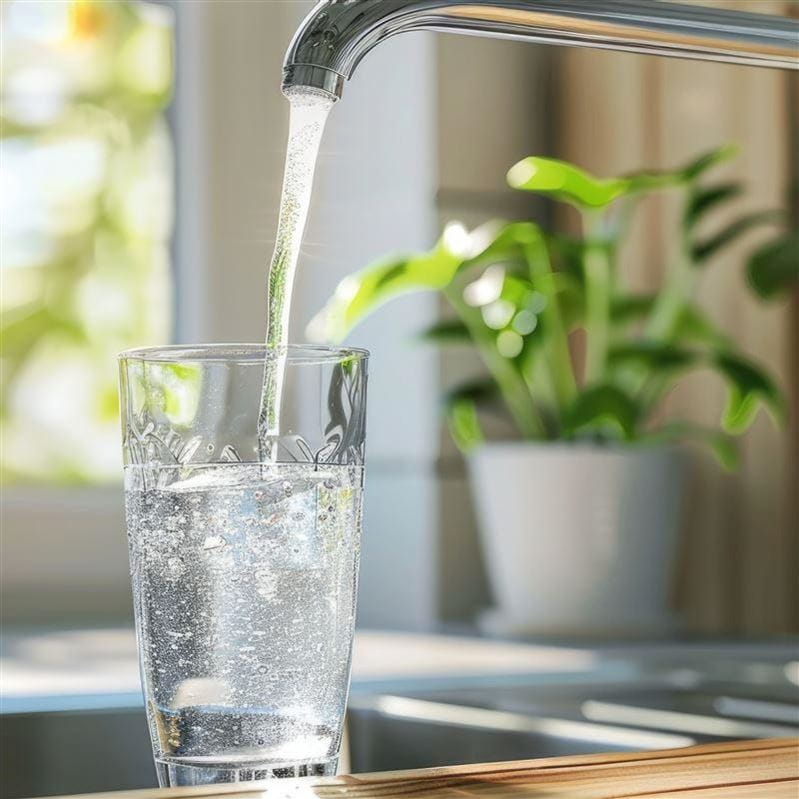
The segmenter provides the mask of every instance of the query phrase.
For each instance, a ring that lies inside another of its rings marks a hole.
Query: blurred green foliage
[[[431,252],[396,256],[380,261],[345,279],[311,326],[312,334],[338,342],[362,319],[387,300],[409,291],[436,290],[446,298],[456,317],[423,332],[426,339],[442,345],[462,343],[478,349],[490,378],[459,387],[444,399],[452,437],[464,451],[482,443],[481,412],[504,410],[526,439],[636,443],[667,443],[689,439],[709,446],[724,467],[733,467],[737,455],[730,436],[744,432],[762,406],[779,420],[785,413],[785,403],[772,378],[740,352],[694,301],[697,283],[711,259],[756,225],[785,226],[786,216],[779,210],[743,215],[706,237],[701,231],[708,213],[734,200],[743,191],[739,185],[708,182],[707,173],[736,154],[729,145],[706,153],[681,168],[666,172],[647,172],[601,180],[563,161],[530,156],[510,168],[507,181],[513,188],[540,194],[578,209],[582,222],[582,235],[576,238],[548,232],[532,222],[493,223],[469,232],[457,223],[449,224]],[[618,259],[634,211],[641,199],[663,189],[680,193],[684,213],[674,234],[676,254],[659,292],[648,295],[629,294],[619,274]],[[655,421],[662,400],[680,379],[696,368],[714,370],[726,383],[728,400],[718,429],[703,428],[683,420]],[[753,253],[746,266],[747,282],[763,300],[779,296],[797,285],[796,233],[787,233]],[[570,338],[577,330],[582,332],[586,357],[578,363]]]
[[[88,483],[119,479],[121,466],[117,396],[116,353],[128,347],[165,341],[171,329],[169,244],[172,222],[172,155],[170,138],[164,115],[173,82],[171,13],[163,7],[124,0],[69,0],[44,4],[13,0],[2,5],[3,60],[0,81],[4,173],[2,335],[2,477],[6,482]]]

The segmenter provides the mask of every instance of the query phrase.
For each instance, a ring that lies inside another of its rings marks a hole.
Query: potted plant
[[[780,223],[784,215],[773,211],[749,214],[707,237],[698,234],[700,220],[741,193],[740,185],[706,182],[707,172],[734,153],[723,146],[674,171],[641,173],[601,180],[565,162],[530,156],[509,169],[508,182],[515,189],[538,193],[576,208],[583,224],[580,237],[545,231],[532,221],[492,222],[471,232],[452,222],[432,251],[388,257],[344,279],[309,329],[326,340],[339,341],[365,316],[390,299],[412,291],[437,291],[446,299],[454,314],[423,334],[428,341],[473,345],[485,364],[487,377],[452,390],[444,402],[450,432],[467,459],[489,575],[498,605],[497,617],[506,630],[650,630],[668,622],[668,587],[679,519],[682,441],[708,445],[724,468],[734,468],[736,453],[731,437],[745,431],[762,405],[778,420],[784,415],[784,400],[770,377],[735,348],[694,301],[695,288],[709,259],[755,225]],[[658,294],[631,294],[624,286],[616,263],[635,207],[647,194],[668,189],[681,193],[683,211],[673,260]],[[728,400],[718,430],[658,414],[663,398],[690,369],[715,369],[728,384]],[[797,279],[797,235],[789,234],[757,251],[747,263],[747,276],[752,289],[763,298],[775,296]],[[492,414],[510,420],[515,434],[508,440],[486,440],[483,422]]]

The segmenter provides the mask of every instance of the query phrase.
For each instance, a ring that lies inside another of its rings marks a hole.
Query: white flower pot
[[[668,448],[630,448],[520,442],[486,444],[469,456],[469,472],[486,564],[498,608],[484,617],[485,626],[496,632],[657,633],[673,626],[669,600],[680,513],[683,465],[681,452]]]

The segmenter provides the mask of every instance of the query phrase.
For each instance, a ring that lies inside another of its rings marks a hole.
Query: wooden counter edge
[[[399,797],[461,797],[489,795],[494,799],[505,796],[552,797],[554,791],[565,799],[611,799],[661,797],[673,796],[678,799],[794,799],[799,796],[799,737],[718,743],[668,750],[574,756],[320,778],[286,779],[253,783],[87,794],[72,799],[174,799],[196,797],[287,799],[335,798],[364,799]]]

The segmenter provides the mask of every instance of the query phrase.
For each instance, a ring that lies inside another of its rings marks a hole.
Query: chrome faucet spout
[[[799,22],[793,19],[650,0],[472,0],[463,3],[450,0],[321,0],[304,21],[293,38],[285,58],[283,86],[286,93],[297,87],[308,87],[338,98],[360,60],[376,45],[393,35],[412,30],[455,32],[523,40],[783,68],[799,69]]]

